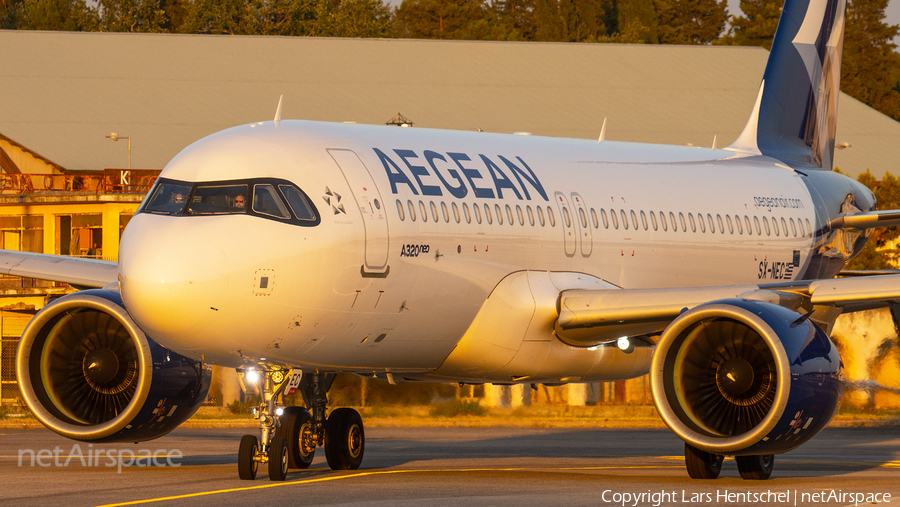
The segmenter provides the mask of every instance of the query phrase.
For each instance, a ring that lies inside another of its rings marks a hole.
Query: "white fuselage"
[[[822,249],[822,213],[801,174],[767,157],[742,157],[725,150],[446,131],[292,121],[275,126],[272,122],[237,127],[215,134],[186,148],[166,168],[160,177],[185,182],[223,181],[259,177],[280,178],[297,184],[316,207],[322,222],[309,228],[246,215],[180,216],[137,213],[122,238],[119,268],[120,287],[128,310],[150,338],[180,353],[220,365],[235,366],[268,362],[329,371],[406,373],[406,377],[509,381],[512,373],[496,366],[439,370],[466,334],[498,284],[517,272],[543,273],[542,284],[561,290],[577,288],[659,288],[790,281],[802,276],[814,252]],[[612,347],[575,348],[558,342],[550,329],[524,331],[528,323],[511,321],[507,327],[525,326],[498,345],[514,359],[523,341],[546,342],[521,364],[543,364],[528,374],[545,380],[622,378],[646,373],[648,357],[617,368]],[[522,282],[525,291],[539,292],[535,276]],[[824,216],[840,213],[839,201]]]

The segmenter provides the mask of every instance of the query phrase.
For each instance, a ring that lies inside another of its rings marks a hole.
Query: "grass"
[[[665,427],[653,405],[635,404],[604,404],[593,406],[568,406],[564,404],[544,404],[511,408],[484,407],[472,400],[455,400],[451,399],[432,404],[412,405],[383,405],[355,407],[362,415],[367,427],[382,427],[397,426],[404,427],[427,426],[450,427],[479,427],[500,426],[577,428],[606,427],[660,428]],[[253,427],[258,424],[249,411],[254,403],[241,403],[224,407],[204,406],[187,422],[186,426],[203,427]],[[878,426],[900,424],[900,409],[866,409],[847,404],[843,404],[834,422],[839,426],[874,425]],[[30,413],[22,407],[9,405],[0,407],[0,421],[15,428],[20,424],[39,424]]]
[[[445,417],[468,416],[484,416],[488,411],[478,403],[474,401],[466,400],[453,400],[434,405],[429,412],[432,417]]]

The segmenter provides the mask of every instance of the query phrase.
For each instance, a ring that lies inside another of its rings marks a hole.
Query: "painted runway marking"
[[[389,470],[355,473],[344,475],[335,475],[317,478],[273,483],[237,488],[207,491],[125,502],[101,505],[97,507],[119,507],[152,503],[220,494],[256,490],[277,487],[308,484],[330,481],[350,479],[368,476],[396,474],[427,473],[470,472],[524,471],[571,470],[609,470],[632,469],[680,469],[680,466],[650,466],[615,466],[581,467],[529,468],[483,468],[461,469],[413,470]]]

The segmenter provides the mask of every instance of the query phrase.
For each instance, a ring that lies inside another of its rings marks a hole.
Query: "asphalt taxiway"
[[[271,483],[263,465],[255,481],[238,481],[236,465],[238,441],[249,429],[179,429],[164,438],[137,444],[80,444],[45,430],[0,430],[0,505],[76,507],[86,505],[197,505],[236,506],[261,505],[472,506],[623,505],[642,506],[673,505],[854,505],[856,501],[900,504],[900,428],[829,428],[799,449],[776,457],[775,470],[770,481],[742,481],[733,461],[727,459],[718,481],[691,481],[683,468],[683,443],[665,429],[562,429],[493,427],[487,428],[403,428],[368,428],[364,461],[361,470],[336,472],[329,469],[320,448],[310,470],[290,470],[287,482]]]

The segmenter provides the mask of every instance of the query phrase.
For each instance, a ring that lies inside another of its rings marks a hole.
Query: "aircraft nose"
[[[226,254],[211,241],[203,241],[202,236],[190,219],[138,214],[130,222],[121,243],[119,258],[119,284],[125,306],[135,321],[148,336],[161,344],[177,351],[191,349],[185,344],[196,341],[190,339],[208,327],[216,317],[221,299],[227,292]]]

